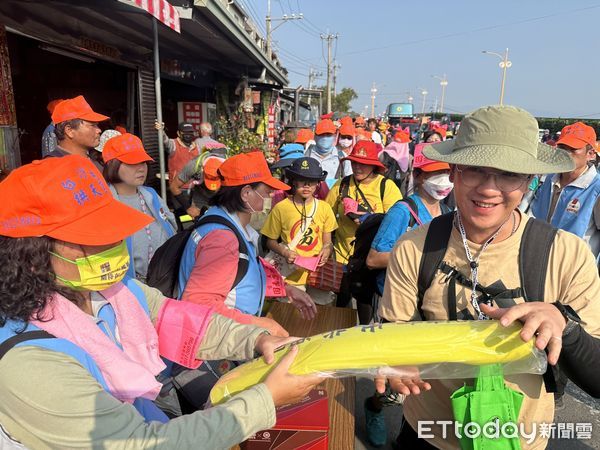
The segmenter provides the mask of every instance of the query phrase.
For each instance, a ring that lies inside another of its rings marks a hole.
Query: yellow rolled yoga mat
[[[504,327],[494,320],[480,321],[420,322],[375,324],[337,330],[302,339],[296,342],[299,351],[290,369],[290,373],[298,375],[318,373],[331,377],[365,374],[377,374],[379,370],[388,368],[386,374],[395,373],[406,376],[406,368],[424,378],[459,378],[476,376],[475,367],[490,364],[501,364],[505,366],[504,373],[544,373],[546,366],[545,354],[534,347],[534,341],[523,342],[519,334],[522,328],[520,324]],[[265,379],[270,371],[289,350],[289,345],[276,352],[273,365],[267,365],[261,357],[240,366],[224,375],[211,390],[210,399],[213,404],[217,404]]]

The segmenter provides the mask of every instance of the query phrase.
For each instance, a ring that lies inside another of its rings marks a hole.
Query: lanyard
[[[145,228],[146,233],[148,240],[148,265],[154,253],[152,245],[152,233],[150,229],[150,223]],[[153,215],[149,214],[147,204],[140,191],[138,189],[138,195],[143,213],[151,216]]]
[[[469,248],[467,241],[466,233],[461,218],[460,212],[457,208],[456,213],[456,222],[461,236],[467,259],[469,263],[471,274],[472,289],[471,296],[471,303],[478,316],[478,320],[487,320],[490,318],[482,313],[478,303],[476,290],[478,282],[478,275],[479,261],[481,256],[488,246],[498,235],[504,226],[508,221],[510,217],[505,220],[496,231],[483,245],[476,259],[473,257]],[[511,217],[513,217],[513,234],[516,221],[512,212]]]

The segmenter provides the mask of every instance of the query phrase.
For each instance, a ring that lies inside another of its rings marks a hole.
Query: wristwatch
[[[566,336],[572,332],[580,323],[581,319],[571,306],[562,304],[557,301],[552,303],[559,311],[566,321],[566,325],[563,331],[563,336]]]

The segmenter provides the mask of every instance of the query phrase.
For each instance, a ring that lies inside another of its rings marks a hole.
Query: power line
[[[418,44],[420,43],[461,36],[473,33],[508,27],[536,21],[544,20],[549,18],[600,8],[600,5],[595,5],[587,7],[565,11],[555,13],[537,17],[529,18],[518,21],[502,24],[494,25],[453,33],[426,38],[417,40],[407,41],[386,46],[379,46],[379,47],[345,53],[340,56],[368,53],[380,50],[385,50],[391,48],[397,48],[398,46]]]

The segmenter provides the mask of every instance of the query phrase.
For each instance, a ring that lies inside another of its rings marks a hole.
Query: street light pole
[[[500,61],[499,66],[503,71],[501,86],[500,101],[500,105],[503,105],[503,101],[505,89],[506,73],[508,67],[509,69],[512,65],[512,62],[508,60],[508,53],[510,49],[506,48],[504,55],[494,52],[486,51],[482,51],[482,53],[494,55],[500,58],[501,62]]]
[[[422,102],[422,107],[421,114],[424,115],[425,109],[426,97],[428,93],[427,90],[421,88]]]
[[[441,96],[441,101],[439,111],[442,115],[444,111],[445,90],[448,83],[446,75],[445,73],[442,77],[436,75],[432,75],[432,77],[437,79],[440,80],[440,84],[442,89]]]
[[[370,93],[371,91],[371,117],[375,117],[375,98],[377,91],[374,81],[373,84]]]

